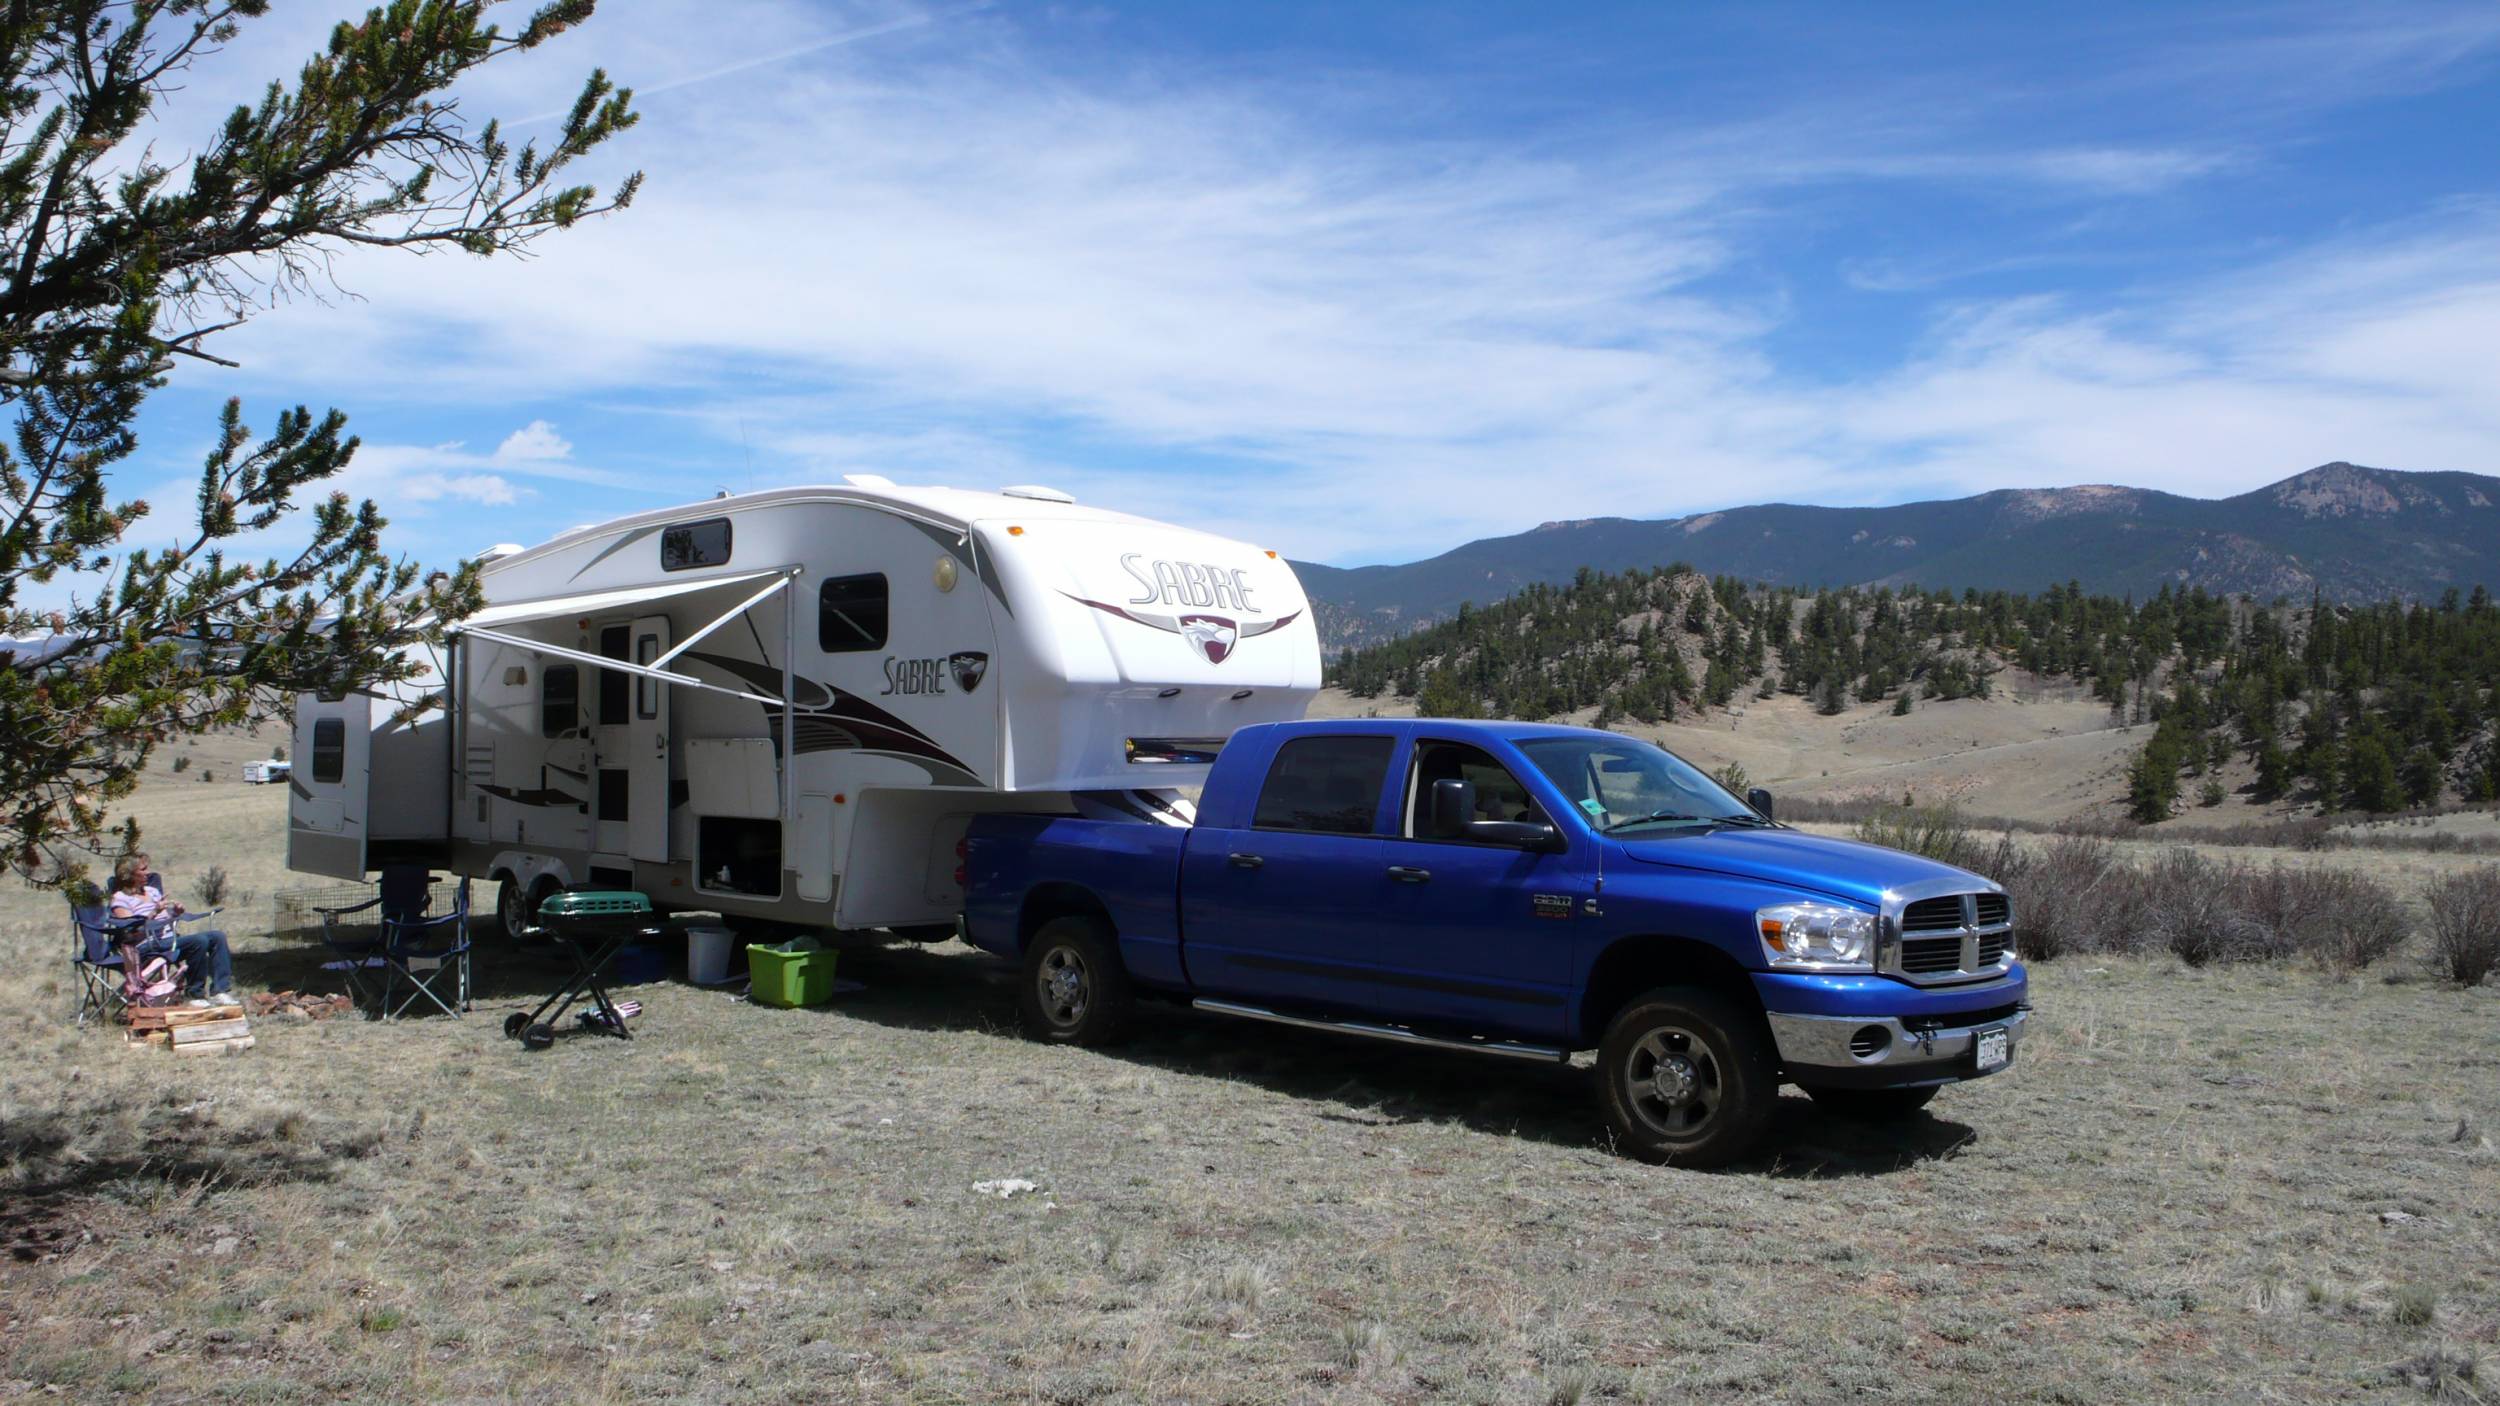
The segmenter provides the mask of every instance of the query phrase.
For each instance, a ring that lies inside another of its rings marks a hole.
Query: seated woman
[[[194,1007],[239,1005],[232,991],[232,959],[226,936],[222,931],[181,931],[174,921],[185,912],[184,905],[167,899],[160,888],[149,882],[151,859],[145,854],[131,854],[116,863],[109,911],[113,919],[143,918],[150,933],[172,932],[179,957],[186,965],[187,996]]]

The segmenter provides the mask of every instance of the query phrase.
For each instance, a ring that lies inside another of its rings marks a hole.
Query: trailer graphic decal
[[[1279,630],[1300,618],[1300,610],[1272,620],[1244,623],[1224,616],[1202,613],[1173,616],[1137,612],[1125,607],[1062,592],[1068,598],[1107,614],[1168,633],[1180,635],[1210,664],[1221,664],[1232,655],[1240,642]]]
[[[795,754],[838,750],[893,757],[912,762],[926,772],[933,785],[982,785],[977,773],[909,723],[858,696],[816,681],[799,678],[792,680],[797,708],[787,724],[790,750]],[[683,657],[724,671],[758,692],[778,690],[783,680],[780,671],[769,665],[692,651]],[[762,705],[772,735],[779,741],[786,729],[780,706]]]

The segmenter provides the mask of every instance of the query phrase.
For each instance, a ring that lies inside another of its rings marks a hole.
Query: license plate
[[[2010,1042],[2008,1029],[2004,1027],[1993,1027],[1974,1032],[1973,1047],[1976,1070],[1982,1074],[2002,1067],[2010,1062]]]

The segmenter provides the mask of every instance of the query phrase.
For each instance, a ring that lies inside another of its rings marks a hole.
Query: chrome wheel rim
[[[1050,949],[1040,962],[1036,977],[1041,1009],[1051,1024],[1058,1027],[1072,1027],[1082,1020],[1090,1000],[1090,974],[1082,957],[1072,949],[1063,946]]]
[[[1724,1100],[1722,1069],[1714,1051],[1695,1034],[1678,1026],[1662,1026],[1647,1033],[1632,1047],[1622,1072],[1631,1110],[1646,1128],[1661,1136],[1685,1140],[1701,1132],[1717,1114]]]
[[[498,895],[498,919],[506,935],[516,934],[527,925],[523,901],[517,883],[507,882],[500,887]]]

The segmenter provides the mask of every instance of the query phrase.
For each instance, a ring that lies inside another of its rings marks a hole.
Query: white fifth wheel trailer
[[[911,487],[860,474],[843,483],[736,495],[571,530],[536,548],[497,547],[483,559],[484,608],[460,623],[423,679],[396,694],[299,699],[291,791],[289,867],[352,879],[401,861],[501,882],[500,916],[517,925],[551,892],[590,885],[639,889],[659,906],[818,926],[945,932],[960,908],[956,846],[970,815],[1001,810],[1079,811],[1185,824],[1189,788],[1236,727],[1299,717],[1322,681],[1316,630],[1298,579],[1275,551],[1080,504],[1053,490],[1020,486],[993,493]]]

